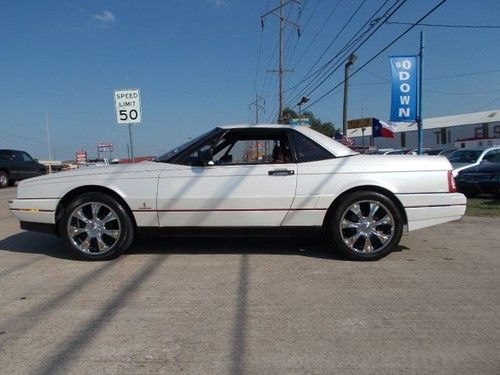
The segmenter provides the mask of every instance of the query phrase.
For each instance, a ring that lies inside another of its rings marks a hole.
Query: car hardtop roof
[[[254,128],[270,128],[275,129],[292,128],[296,128],[301,125],[278,124],[264,124],[260,123],[262,124],[232,124],[216,126],[219,128],[226,129],[235,129]]]
[[[357,155],[358,153],[329,137],[312,129],[307,126],[283,124],[257,124],[253,125],[247,124],[241,124],[239,125],[227,125],[217,126],[221,129],[257,129],[255,128],[264,129],[293,129],[305,135],[325,148],[337,157],[344,156]]]

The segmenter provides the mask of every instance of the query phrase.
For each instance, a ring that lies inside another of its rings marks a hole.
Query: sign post
[[[418,83],[419,81],[418,92],[418,114],[417,118],[418,134],[418,154],[421,155],[423,154],[423,127],[422,104],[423,83],[424,53],[424,32],[423,29],[420,33],[420,42],[419,65],[419,76]]]
[[[132,124],[137,123],[141,123],[142,119],[141,109],[140,90],[138,89],[124,89],[122,90],[115,90],[114,94],[115,100],[116,118],[118,124],[128,124],[130,149],[132,162],[134,164],[134,153],[132,135]]]

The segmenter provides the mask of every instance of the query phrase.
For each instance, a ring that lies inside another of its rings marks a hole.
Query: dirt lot
[[[466,217],[460,221],[411,233],[403,238],[400,249],[379,262],[359,263],[339,259],[317,238],[275,239],[175,239],[143,240],[134,244],[129,252],[116,261],[101,263],[78,262],[68,258],[56,236],[19,231],[18,223],[7,209],[7,200],[15,195],[15,188],[0,191],[0,371],[4,374],[23,373],[49,374],[62,373],[94,374],[98,373],[283,374],[341,373],[500,374],[500,218]]]

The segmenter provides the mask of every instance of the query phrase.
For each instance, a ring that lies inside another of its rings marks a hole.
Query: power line
[[[471,76],[485,74],[496,73],[500,72],[500,68],[495,70],[479,71],[474,72],[460,73],[447,75],[443,75],[425,78],[424,81],[433,80],[447,79],[451,78],[455,78]],[[361,86],[380,85],[384,85],[392,82],[388,79],[372,72],[366,71],[365,72],[373,75],[382,80],[382,82],[367,82],[363,83],[351,84],[354,86]]]
[[[297,60],[295,61],[294,66],[298,64],[307,53],[316,40],[319,35],[323,30],[328,22],[331,18],[335,12],[342,0],[338,0],[337,2],[330,13],[325,20],[322,25],[313,38],[306,48]],[[364,0],[363,3],[366,1],[367,0]]]
[[[258,53],[257,64],[255,73],[254,84],[254,94],[258,93],[257,92],[257,84],[260,67],[261,54],[262,50],[263,34],[263,29],[261,29],[261,33],[260,38]]]
[[[262,26],[264,23],[264,19],[269,15],[274,15],[278,16],[279,20],[279,35],[278,42],[279,40],[278,55],[278,70],[272,70],[278,73],[279,81],[279,88],[278,92],[279,102],[279,110],[278,123],[281,119],[283,114],[283,103],[284,99],[283,95],[284,79],[284,73],[287,71],[284,67],[284,49],[283,38],[284,30],[286,26],[291,25],[297,28],[298,34],[300,37],[300,26],[296,23],[292,21],[288,18],[284,16],[283,12],[284,6],[291,5],[289,9],[291,12],[291,6],[296,3],[299,4],[301,3],[297,0],[288,0],[285,2],[284,0],[280,0],[278,6],[271,10],[266,13],[260,17]]]
[[[500,97],[498,97],[496,98],[490,102],[483,106],[477,109],[475,112],[483,111],[484,110],[494,103],[500,100]]]
[[[447,91],[431,90],[427,89],[424,91],[434,93],[447,95],[466,96],[470,96],[483,95],[498,92],[500,92],[500,89],[496,90],[490,90],[481,92],[469,93],[445,92]]]
[[[261,110],[265,112],[265,107],[264,109],[265,103],[265,102],[264,98],[263,98],[258,95],[256,95],[256,97],[255,101],[254,101],[249,104],[249,108],[250,110],[253,105],[255,107],[256,113],[255,120],[255,124],[259,124],[259,116],[260,110]],[[260,104],[262,101],[262,105]]]
[[[314,15],[321,1],[322,0],[318,0],[315,7],[306,22],[304,26],[301,26],[301,36],[304,32],[304,31],[307,27],[307,26]],[[299,8],[299,13],[297,19],[297,23],[298,23],[302,16],[302,14],[310,2],[310,0],[305,0],[303,5],[302,8]],[[290,61],[292,61],[295,55],[300,38],[298,36],[295,41],[292,51],[290,54]],[[294,64],[289,64],[292,65]]]
[[[290,88],[286,91],[294,90],[289,95],[293,95],[299,86],[310,78],[316,75],[329,64],[332,60],[331,60],[325,64],[319,69],[317,71],[310,75],[309,74],[319,62],[321,59],[331,47],[345,29],[350,23],[360,9],[364,4],[367,0],[363,0],[361,3],[350,17],[344,24],[343,26],[328,46],[323,52],[316,60],[306,73],[304,78],[301,81]],[[295,62],[295,66],[305,54],[304,52],[299,59]]]
[[[434,80],[450,78],[461,77],[476,75],[491,73],[495,73],[500,72],[500,69],[496,69],[496,70],[483,71],[464,73],[462,73],[450,75],[445,75],[434,77],[430,77],[426,79],[430,80]]]
[[[269,98],[270,92],[273,87],[274,80],[278,78],[274,75],[266,74],[264,79],[261,93],[266,93],[263,98]],[[272,65],[280,43],[279,38],[275,43],[273,51],[268,60],[267,65],[268,66]],[[268,0],[265,14],[270,13],[269,8],[270,0]],[[286,17],[289,19],[292,11],[292,7],[290,6]],[[262,30],[264,26],[262,19],[261,22]]]
[[[330,67],[327,71],[323,73],[321,77],[318,75],[310,82],[306,86],[303,90],[305,90],[319,80],[322,80],[306,93],[305,96],[309,96],[326,82],[326,80],[336,72],[342,65],[346,57],[357,50],[367,42],[383,25],[385,20],[389,19],[394,14],[402,7],[407,0],[403,0],[398,4],[397,0],[384,14],[384,15],[371,22],[367,21],[363,28],[369,23],[369,28],[354,40],[349,42],[334,58],[329,61],[330,64],[334,60],[345,50],[344,54],[339,58],[337,60],[336,64]],[[370,34],[356,46],[349,51],[349,48],[363,38],[368,33]],[[378,26],[370,33],[368,32],[376,25]],[[314,102],[307,106],[310,107]],[[357,34],[362,30],[361,29]],[[374,14],[378,13],[378,11]]]
[[[499,29],[500,25],[464,25],[442,24],[436,24],[422,23],[417,24],[420,26],[431,27],[452,28],[459,28],[480,29]],[[408,22],[390,21],[392,22],[387,22],[387,24],[408,25],[412,25],[412,23]]]
[[[352,76],[356,74],[366,66],[374,60],[389,48],[410,31],[415,27],[423,20],[433,13],[448,0],[442,0],[423,16],[419,20],[414,23],[402,33],[391,42],[388,44],[376,54],[357,69],[352,72],[350,76]],[[326,97],[343,84],[344,80],[342,81],[329,90],[320,97],[307,106],[304,110],[309,108],[317,103]]]
[[[313,78],[302,88],[303,93],[309,90],[304,96],[308,96],[314,91],[335,72],[342,66],[343,62],[349,55],[353,53],[368,41],[379,29],[383,24],[382,20],[387,20],[408,0],[397,0],[386,10],[382,16],[376,17],[388,1],[386,0],[369,18],[364,24],[351,38],[342,48],[338,53],[320,68],[316,72],[309,76]],[[293,97],[292,102],[304,95],[299,93]],[[319,81],[322,81],[311,90],[308,89]],[[371,33],[370,32],[374,26],[378,26]],[[366,31],[362,31],[367,27]],[[361,4],[358,9],[364,4]],[[327,69],[330,64],[331,66]],[[365,37],[368,33],[369,35]]]

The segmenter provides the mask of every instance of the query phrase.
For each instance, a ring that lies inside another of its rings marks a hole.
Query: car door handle
[[[276,170],[272,170],[268,171],[268,174],[272,176],[285,176],[294,175],[295,171],[294,170],[284,169],[274,169]]]

